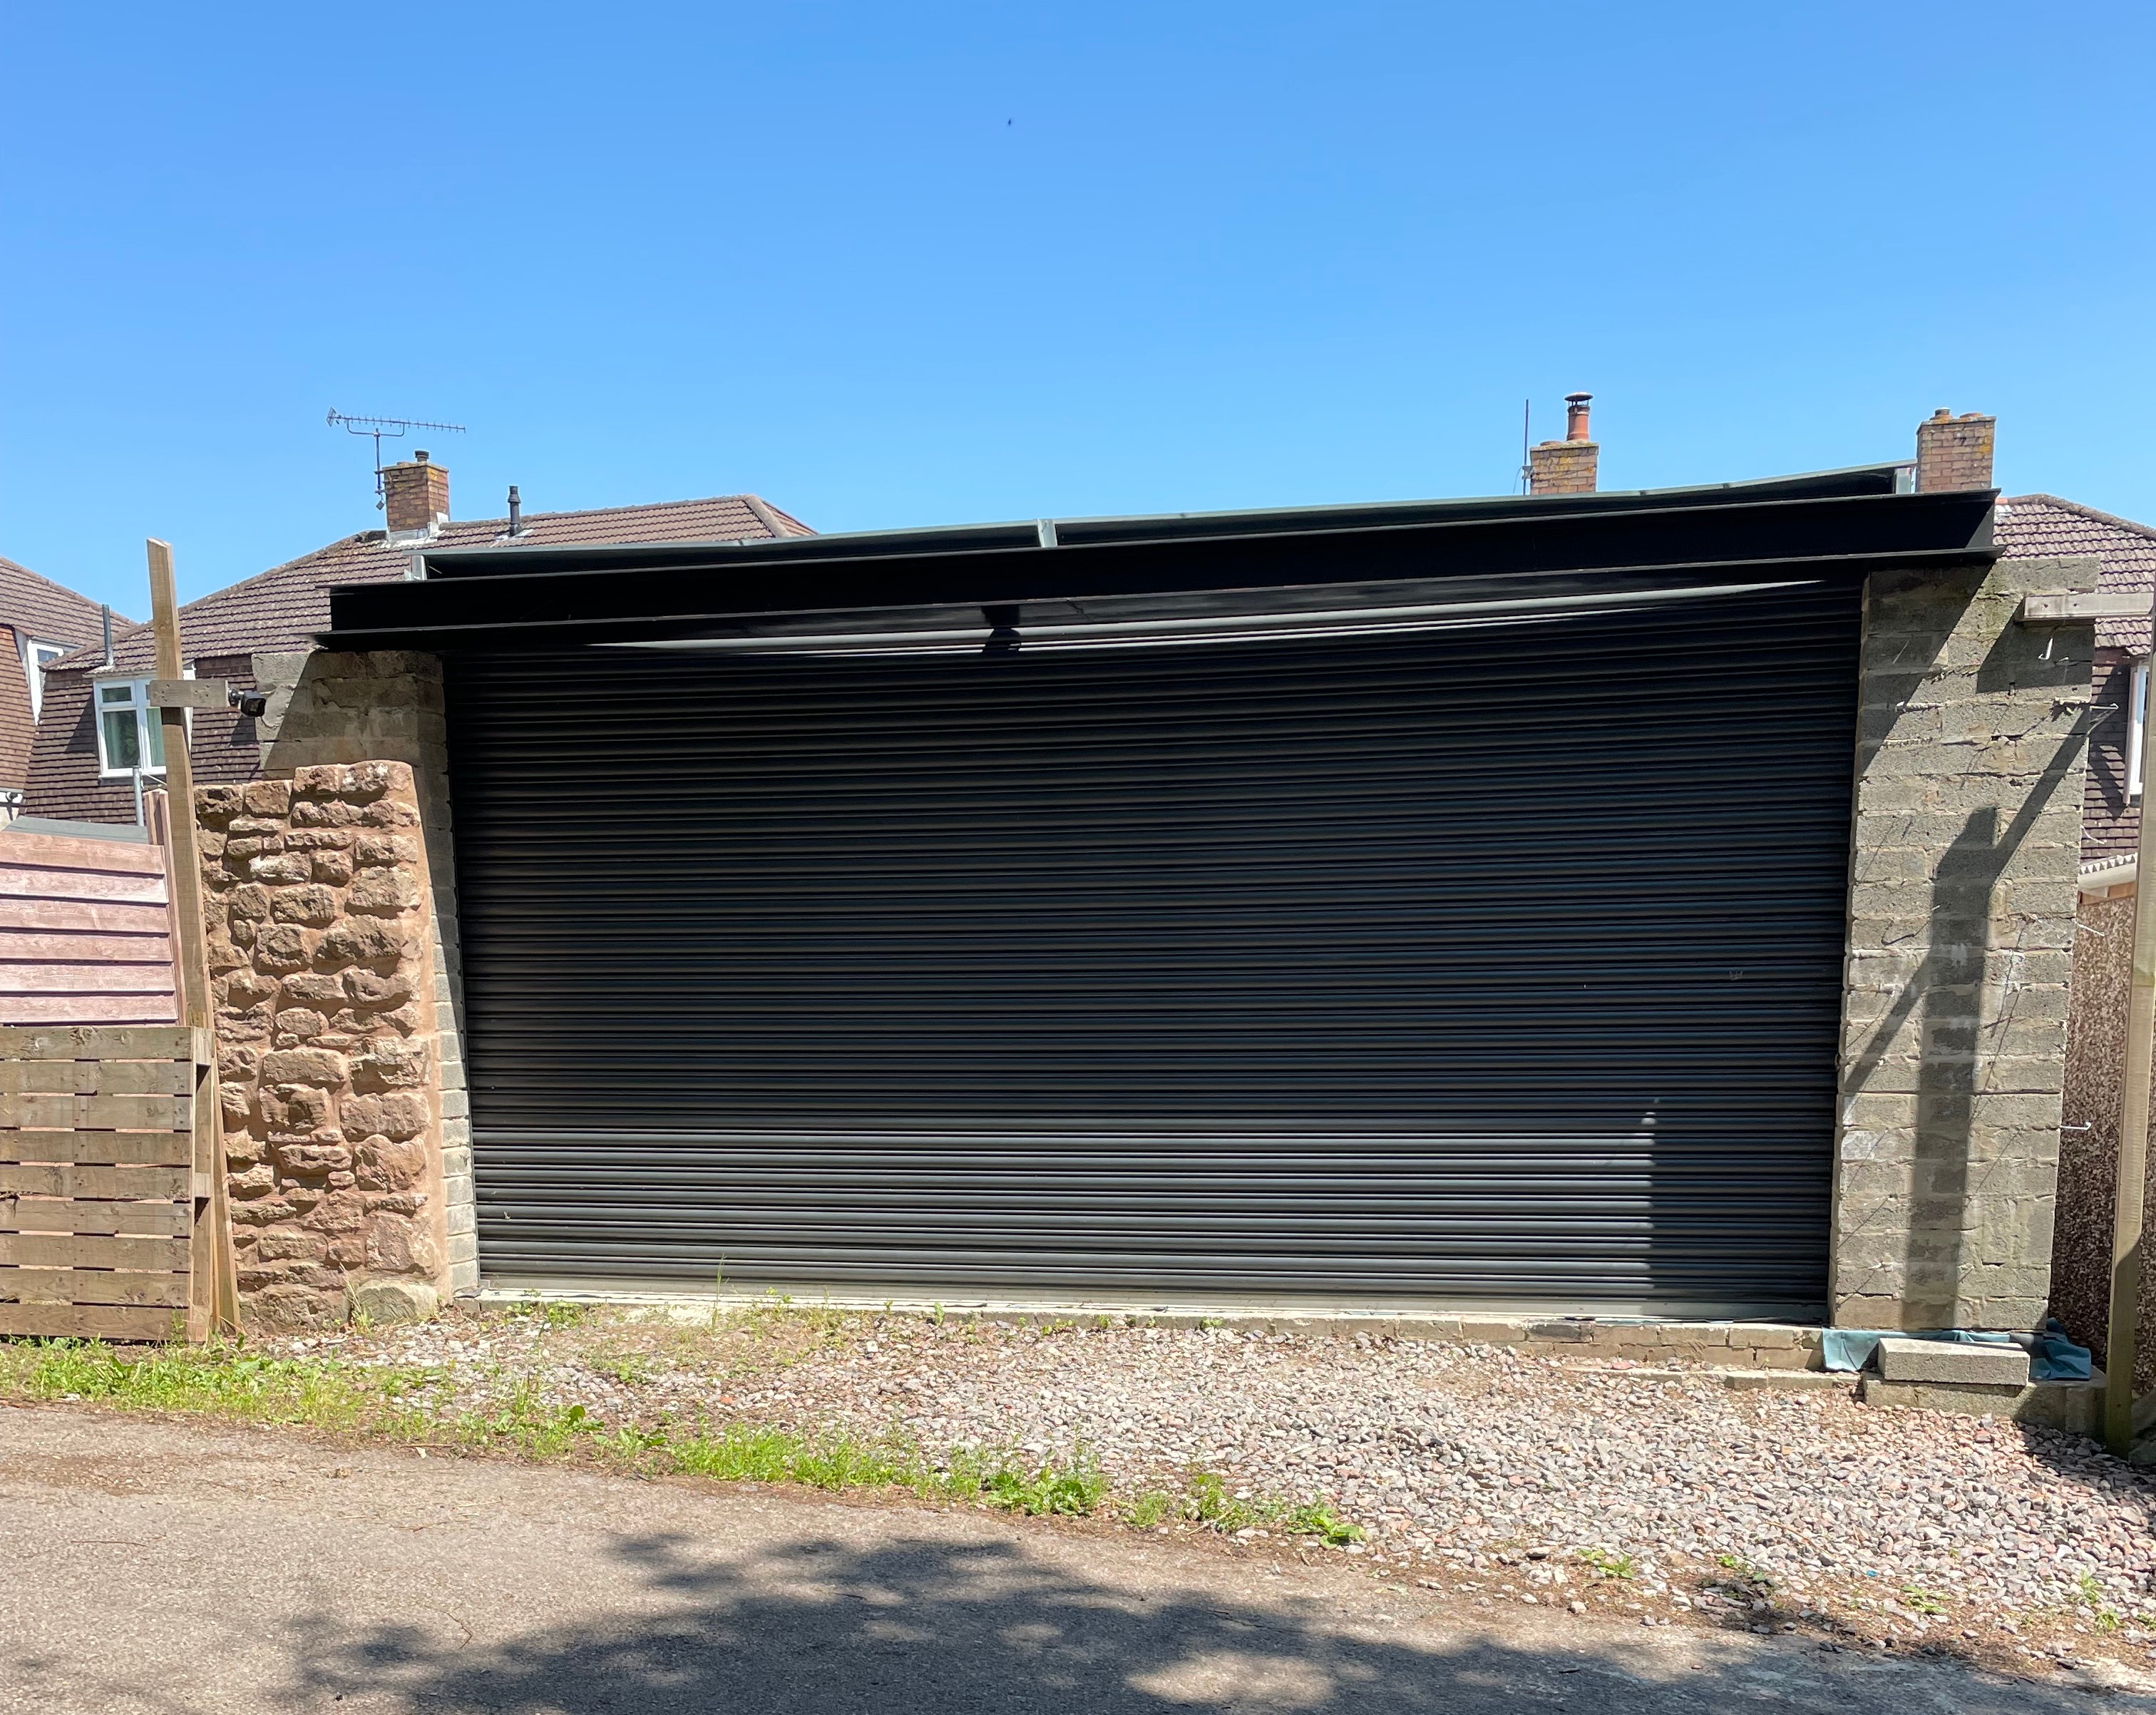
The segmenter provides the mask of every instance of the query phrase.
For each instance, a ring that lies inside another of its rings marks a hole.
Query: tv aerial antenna
[[[401,419],[341,413],[333,408],[328,411],[326,420],[329,426],[344,428],[348,434],[372,439],[374,444],[374,473],[376,480],[377,511],[385,506],[381,449],[382,439],[401,438],[414,429],[460,434],[466,432],[464,425],[416,419]]]

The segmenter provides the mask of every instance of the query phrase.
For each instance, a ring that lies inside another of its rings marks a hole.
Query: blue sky
[[[0,23],[9,145],[0,167],[0,552],[139,615],[145,535],[169,537],[190,596],[374,523],[368,447],[324,425],[328,408],[454,420],[470,433],[418,439],[450,467],[458,516],[498,516],[510,481],[535,511],[753,490],[822,529],[1506,491],[1516,480],[1522,398],[1555,434],[1566,390],[1593,390],[1605,487],[1735,479],[1908,455],[1915,423],[1936,405],[1999,414],[1999,480],[2156,520],[2156,452],[2149,432],[2153,202],[2147,117],[2156,12],[2146,7],[1219,4],[1070,5],[10,7]]]

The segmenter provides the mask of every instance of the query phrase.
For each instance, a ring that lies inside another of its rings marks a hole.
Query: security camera
[[[228,704],[246,718],[258,719],[265,715],[268,700],[266,694],[240,690],[235,687],[228,691]]]

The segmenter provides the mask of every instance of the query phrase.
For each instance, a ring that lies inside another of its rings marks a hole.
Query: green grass
[[[583,1405],[552,1403],[529,1381],[516,1382],[483,1406],[458,1409],[442,1398],[445,1373],[424,1367],[383,1368],[312,1357],[270,1358],[227,1343],[202,1347],[115,1348],[83,1340],[0,1340],[0,1398],[91,1403],[119,1409],[201,1415],[227,1420],[292,1426],[407,1444],[544,1459],[574,1457],[637,1473],[800,1485],[821,1490],[899,1489],[927,1499],[990,1505],[1031,1516],[1111,1516],[1148,1530],[1176,1517],[1224,1533],[1264,1527],[1342,1547],[1363,1533],[1322,1506],[1235,1496],[1217,1474],[1194,1472],[1180,1496],[1157,1488],[1119,1499],[1092,1456],[1081,1446],[1070,1460],[1014,1462],[998,1453],[958,1451],[939,1461],[904,1438],[800,1434],[767,1425],[662,1423],[600,1424]]]

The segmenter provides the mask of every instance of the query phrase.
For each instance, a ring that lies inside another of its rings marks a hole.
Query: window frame
[[[2144,655],[2133,660],[2130,683],[2127,721],[2126,763],[2127,800],[2129,804],[2139,801],[2143,794],[2142,764],[2144,750],[2151,658]]]
[[[69,654],[76,646],[20,633],[20,651],[28,683],[33,724],[41,720],[44,685],[44,673],[48,664]]]
[[[146,704],[146,687],[156,675],[98,677],[91,681],[91,700],[100,781],[131,780],[138,770],[132,765],[114,768],[107,752],[105,716],[131,710],[136,716],[137,728],[137,752],[142,759],[139,772],[146,778],[164,778],[168,769],[162,758],[153,763],[148,729],[154,721],[160,730],[158,748],[162,748],[162,725],[157,711]],[[128,702],[108,701],[103,692],[116,686],[126,686],[131,693]],[[192,664],[183,668],[183,676],[191,679],[196,675]],[[186,726],[191,733],[192,711],[187,711]]]

